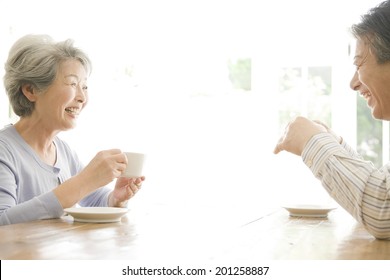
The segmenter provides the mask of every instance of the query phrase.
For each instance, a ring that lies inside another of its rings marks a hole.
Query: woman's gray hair
[[[28,84],[39,93],[44,92],[54,81],[56,77],[58,68],[61,62],[71,59],[78,59],[84,67],[89,75],[91,71],[91,62],[86,53],[73,46],[73,41],[69,39],[64,41],[56,42],[48,35],[26,35],[15,42],[9,51],[9,55],[5,65],[4,86],[14,113],[21,117],[25,117],[31,115],[34,109],[34,103],[28,100],[22,91],[22,86]]]
[[[384,63],[390,60],[390,1],[385,1],[377,6],[369,10],[366,14],[361,17],[361,22],[357,24],[352,25],[351,30],[352,35],[356,38],[362,39],[371,46],[371,48],[376,56],[378,63]]]

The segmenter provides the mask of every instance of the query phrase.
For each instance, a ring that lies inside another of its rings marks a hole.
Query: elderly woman
[[[30,220],[57,218],[63,215],[63,209],[78,204],[82,206],[95,206],[126,207],[128,200],[138,192],[144,178],[125,178],[120,176],[127,164],[127,158],[118,148],[99,152],[85,168],[69,146],[56,135],[60,132],[74,128],[78,117],[88,101],[87,80],[91,70],[91,64],[87,55],[73,46],[72,41],[55,42],[47,35],[27,35],[18,40],[12,47],[5,65],[4,85],[14,112],[20,117],[17,123],[0,130],[0,225],[32,221]],[[117,178],[114,189],[103,187]]]
[[[343,139],[319,122],[312,121],[302,117],[298,117],[287,126],[284,134],[276,145],[275,154],[284,150],[302,156],[303,161],[321,182],[330,195],[358,221],[363,224],[368,231],[377,238],[386,239],[390,238],[390,162],[380,169],[375,168],[371,162],[364,161]],[[374,118],[385,120],[390,120],[390,1],[385,1],[364,15],[360,23],[352,26],[352,33],[356,39],[356,51],[354,59],[356,70],[350,84],[352,89],[358,92],[365,98]]]

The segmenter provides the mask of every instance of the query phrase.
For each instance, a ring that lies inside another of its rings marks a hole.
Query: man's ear
[[[23,93],[30,102],[35,102],[37,97],[36,91],[35,91],[33,86],[30,84],[25,84],[23,85],[22,85],[21,89]]]

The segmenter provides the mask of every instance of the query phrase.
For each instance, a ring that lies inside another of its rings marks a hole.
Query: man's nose
[[[356,70],[350,82],[350,86],[352,90],[357,91],[358,91],[359,87],[360,87],[361,83],[358,77],[358,73]]]

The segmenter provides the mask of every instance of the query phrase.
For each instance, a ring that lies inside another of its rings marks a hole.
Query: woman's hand
[[[145,179],[144,175],[143,177],[135,178],[131,178],[121,177],[117,179],[116,184],[114,189],[110,195],[109,199],[109,203],[108,203],[110,207],[125,207],[127,203],[128,200],[130,199],[141,189],[142,183]]]
[[[322,132],[327,132],[326,126],[325,128],[323,124],[320,124],[303,117],[297,117],[291,122],[287,125],[284,134],[279,140],[274,150],[275,155],[276,154],[284,150],[291,153],[301,156],[303,150],[307,142],[315,135]]]
[[[99,152],[84,169],[80,172],[79,176],[82,178],[84,186],[89,186],[91,192],[92,191],[108,184],[120,176],[125,169],[127,165],[127,159],[125,155],[118,149],[112,149]]]
[[[73,205],[95,190],[108,184],[116,178],[120,176],[127,165],[127,158],[119,149],[108,150],[99,152],[83,170],[77,175],[69,179],[53,190],[63,208],[71,207]],[[122,180],[118,181],[122,183]]]

